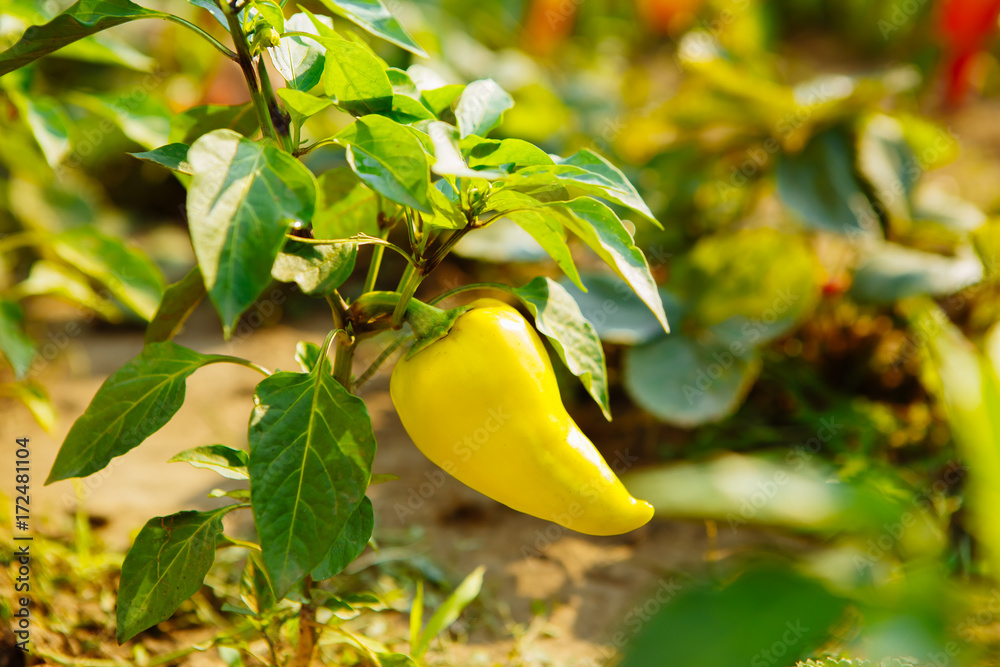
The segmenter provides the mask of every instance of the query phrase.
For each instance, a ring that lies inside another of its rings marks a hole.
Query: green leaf
[[[89,226],[70,229],[55,236],[52,240],[52,249],[56,255],[85,274],[103,284],[111,294],[144,319],[150,320],[156,311],[164,292],[164,280],[158,268],[138,249],[129,247],[120,239],[106,235]]]
[[[368,49],[357,43],[339,38],[317,37],[316,39],[326,47],[326,56],[323,76],[324,90],[329,97],[333,98],[338,107],[356,116],[387,112],[392,108],[393,90],[384,66]]]
[[[14,370],[15,378],[19,380],[23,379],[29,371],[36,352],[35,342],[24,332],[24,316],[21,307],[16,303],[0,300],[0,352],[8,361]]]
[[[578,304],[583,315],[593,326],[602,341],[615,344],[632,346],[647,342],[664,334],[662,326],[650,310],[627,284],[613,273],[582,273],[582,279],[589,289],[584,292],[564,279],[561,284]],[[661,288],[660,295],[668,321],[677,327],[687,312],[672,294]]]
[[[679,331],[646,344],[626,350],[624,361],[624,386],[631,398],[641,407],[664,421],[686,428],[717,421],[735,412],[752,386],[760,371],[761,363],[759,355],[749,344],[736,346],[723,344],[707,336],[699,341],[688,337]]]
[[[196,265],[179,281],[168,286],[165,291],[158,308],[150,321],[144,336],[145,344],[170,340],[177,333],[186,320],[205,296],[206,291],[200,269]]]
[[[416,583],[416,587],[411,607],[409,623],[409,634],[411,647],[416,647],[420,640],[420,633],[423,623],[423,579],[418,579]]]
[[[481,589],[486,566],[480,566],[470,573],[434,613],[421,633],[419,641],[416,646],[411,648],[411,654],[418,659],[425,654],[432,640],[441,632],[449,627],[458,618],[461,613],[478,595]]]
[[[332,100],[315,96],[292,88],[280,88],[277,93],[292,117],[293,123],[299,126],[308,118],[320,112],[333,105]]]
[[[140,354],[105,380],[84,413],[72,426],[56,458],[46,483],[74,477],[84,477],[102,469],[114,458],[130,451],[166,424],[183,404],[186,378],[203,365],[229,359],[218,355],[204,355],[171,342],[148,344]]]
[[[121,644],[144,630],[170,617],[182,602],[197,592],[214,561],[217,542],[223,531],[222,517],[234,507],[229,506],[208,512],[186,511],[164,517],[155,517],[147,522],[136,538],[123,563],[117,608],[117,640]]]
[[[569,214],[565,220],[566,226],[582,240],[622,278],[649,308],[657,319],[665,332],[670,331],[658,290],[644,255],[635,245],[631,234],[615,213],[602,203],[587,196],[551,206]]]
[[[214,0],[186,0],[191,4],[209,11],[212,15],[220,24],[224,28],[228,29],[228,22],[226,16],[222,10]]]
[[[435,162],[431,166],[431,170],[438,175],[448,175],[466,178],[496,179],[504,176],[501,172],[494,170],[473,171],[465,162],[460,152],[458,138],[458,130],[452,125],[439,121],[433,121],[427,125],[426,131],[434,146]]]
[[[50,399],[43,386],[34,382],[21,382],[0,384],[0,396],[8,396],[22,403],[28,410],[38,425],[51,435],[56,425],[57,419],[55,410]]]
[[[290,241],[283,251],[277,257],[272,268],[272,278],[284,282],[295,282],[305,294],[325,295],[340,287],[353,271],[357,254],[357,244],[314,245]]]
[[[371,537],[374,525],[374,515],[372,503],[366,495],[348,521],[324,560],[312,571],[312,579],[319,581],[328,579],[338,574],[359,557],[366,547]]]
[[[149,18],[168,18],[168,14],[143,8],[127,0],[79,0],[66,10],[44,25],[30,27],[13,47],[0,54],[0,77],[76,41],[109,28],[138,19]]]
[[[782,202],[798,215],[808,227],[845,234],[860,235],[881,235],[878,219],[854,174],[853,160],[848,140],[840,130],[833,129],[814,136],[799,154],[781,156],[776,170],[777,192]]]
[[[247,606],[259,615],[272,608],[277,601],[274,596],[271,584],[268,578],[259,553],[255,551],[250,551],[240,584],[241,598]]]
[[[281,37],[280,45],[267,49],[275,67],[287,82],[289,90],[307,91],[313,88],[321,80],[325,64],[325,49],[315,40],[298,36]],[[311,19],[304,13],[296,13],[285,21],[285,31],[319,34]],[[327,17],[321,16],[316,18],[332,27],[332,21]]]
[[[321,348],[313,342],[299,341],[296,346],[295,360],[303,372],[308,373],[312,372],[319,361],[321,353]]]
[[[428,57],[425,51],[419,47],[403,27],[380,0],[320,0],[328,9],[338,15],[354,23],[371,34],[424,58]]]
[[[70,153],[70,146],[69,135],[72,121],[60,104],[54,99],[37,95],[23,96],[23,110],[25,114],[25,118],[49,165],[55,167]]]
[[[466,156],[468,164],[471,168],[484,167],[501,167],[508,166],[514,168],[537,165],[550,165],[554,164],[552,157],[539,148],[529,142],[513,138],[498,140],[485,139],[475,136],[471,136],[461,140],[461,147]]]
[[[202,136],[214,130],[229,129],[249,138],[259,130],[258,118],[251,103],[244,104],[227,106],[223,105],[209,105],[194,107],[174,116],[171,120],[171,127],[168,140],[173,143],[181,143],[189,145]]]
[[[465,89],[466,85],[458,84],[443,85],[429,89],[418,85],[420,92],[420,99],[432,112],[436,117],[442,118],[448,111],[450,115],[450,108],[455,101],[462,93]],[[411,66],[409,72],[412,72],[414,66]]]
[[[318,178],[318,190],[316,210],[312,222],[315,237],[322,239],[337,239],[346,238],[362,233],[374,236],[380,236],[378,217],[379,208],[378,203],[379,195],[364,185],[348,167],[339,167],[325,172]],[[386,210],[395,208],[394,204],[384,202]]]
[[[547,337],[569,370],[580,379],[584,386],[600,407],[606,418],[611,420],[607,381],[607,373],[603,348],[594,327],[585,319],[574,299],[562,286],[546,277],[537,277],[524,286],[513,290],[533,315],[537,329]]]
[[[571,197],[580,194],[594,195],[628,208],[637,213],[658,227],[660,226],[643,200],[622,172],[604,158],[588,149],[584,149],[567,158],[554,157],[555,165],[541,165],[529,166],[516,172],[517,177],[507,182],[509,188],[523,191],[541,185],[561,185],[566,187]]]
[[[392,100],[392,109],[383,115],[401,124],[412,124],[427,120],[434,120],[435,116],[419,101],[408,96],[399,94],[394,94]]]
[[[279,598],[324,560],[365,494],[370,476],[375,447],[370,418],[362,400],[348,393],[331,375],[328,360],[322,359],[310,373],[279,372],[264,380],[257,387],[249,432],[250,450],[250,475],[254,514],[266,566]]]
[[[857,162],[860,173],[871,185],[876,196],[894,222],[905,224],[911,219],[910,200],[918,176],[923,169],[905,141],[902,125],[892,117],[882,114],[875,114],[866,121],[858,139]]]
[[[77,271],[56,263],[45,260],[38,260],[32,264],[28,278],[14,286],[10,293],[13,298],[48,295],[60,298],[93,311],[109,321],[116,322],[121,320],[121,314],[111,301],[96,293],[90,286],[84,276]]]
[[[850,293],[857,300],[878,303],[892,303],[902,298],[919,295],[946,296],[981,281],[984,274],[983,264],[973,249],[968,245],[961,246],[954,258],[922,251],[891,243],[882,243],[870,249],[862,264],[855,274]]]
[[[247,469],[249,458],[245,451],[233,448],[220,444],[214,444],[187,449],[171,458],[168,462],[186,462],[196,468],[211,470],[226,478],[240,480],[250,479]]]
[[[170,142],[170,112],[165,102],[158,98],[147,94],[137,98],[132,92],[113,96],[104,96],[74,93],[68,98],[74,103],[114,123],[125,136],[148,149],[163,145]]]
[[[189,175],[193,173],[191,165],[187,160],[187,154],[189,149],[188,145],[181,143],[171,143],[149,151],[143,152],[130,153],[128,154],[138,159],[155,163],[177,172]]]
[[[719,324],[734,316],[773,322],[780,319],[798,320],[811,310],[819,296],[820,288],[816,257],[808,241],[801,236],[762,227],[739,230],[734,233],[703,237],[688,254],[675,263],[675,272],[672,280],[692,302],[692,316],[703,326]]]
[[[704,667],[708,665],[736,665],[765,664],[771,655],[770,646],[781,646],[785,653],[779,664],[793,664],[796,659],[807,656],[831,637],[830,628],[843,616],[847,602],[830,592],[821,583],[786,567],[781,569],[753,569],[724,588],[676,583],[664,579],[654,596],[663,606],[640,630],[626,650],[622,667],[660,667],[668,663],[672,667]]]
[[[424,213],[432,213],[427,191],[430,185],[426,154],[420,141],[406,128],[391,120],[378,116],[371,116],[358,119],[335,136],[337,142],[347,147],[347,160],[352,169],[370,188],[396,203],[414,208]]]
[[[586,288],[582,283],[566,240],[566,233],[561,222],[561,217],[555,212],[541,208],[536,209],[516,209],[508,212],[504,215],[531,235],[538,243],[555,261],[569,279],[585,292]]]
[[[281,7],[275,0],[255,0],[254,7],[260,14],[264,21],[278,32],[281,33],[285,32],[285,22],[283,13]]]
[[[471,135],[485,136],[500,123],[504,111],[513,106],[513,98],[492,79],[473,81],[464,90],[459,97],[455,110],[455,114],[462,139]]]
[[[312,174],[302,163],[272,144],[253,142],[230,130],[216,130],[196,141],[189,150],[188,157],[194,172],[187,200],[187,209],[192,242],[209,296],[220,314],[227,339],[240,315],[254,302],[271,280],[271,267],[284,244],[286,231],[293,220],[311,220],[316,198],[316,182]]]

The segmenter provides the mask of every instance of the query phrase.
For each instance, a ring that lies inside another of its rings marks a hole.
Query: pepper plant
[[[211,511],[187,511],[151,519],[138,535],[124,563],[118,602],[118,641],[125,641],[171,615],[201,584],[220,545],[249,549],[244,590],[245,613],[264,620],[284,597],[292,600],[300,623],[295,664],[307,665],[317,643],[316,609],[349,607],[349,602],[323,591],[317,583],[338,574],[363,551],[371,536],[375,517],[367,496],[376,444],[367,409],[355,392],[410,336],[399,335],[368,369],[356,376],[353,361],[358,343],[384,331],[413,330],[412,355],[446,334],[465,309],[442,310],[414,298],[422,282],[465,236],[506,217],[536,239],[572,283],[585,290],[571,250],[574,236],[604,261],[648,307],[664,331],[668,326],[656,285],[621,213],[658,224],[632,184],[613,164],[589,149],[561,158],[515,138],[489,139],[513,99],[493,80],[442,86],[424,68],[405,70],[391,67],[348,27],[349,23],[418,57],[427,55],[379,0],[322,0],[332,16],[292,10],[272,0],[233,2],[189,1],[210,12],[229,33],[232,48],[185,19],[123,0],[80,0],[47,23],[33,27],[0,58],[0,77],[106,29],[142,18],[171,21],[189,28],[242,69],[252,101],[254,123],[233,123],[232,114],[215,113],[179,140],[133,155],[172,170],[187,189],[186,213],[197,266],[165,290],[146,330],[144,351],[108,378],[68,433],[47,482],[92,475],[163,427],[183,404],[186,378],[205,365],[232,362],[260,374],[248,429],[249,453],[218,444],[186,450],[174,458],[247,482],[249,488],[226,493],[233,502]],[[322,346],[301,343],[293,353],[298,371],[268,371],[247,358],[202,353],[171,341],[193,309],[207,295],[220,316],[226,338],[273,280],[296,284],[303,293],[328,302],[333,322]],[[522,285],[468,284],[431,296],[434,303],[463,291],[501,289],[533,315],[537,327],[609,418],[605,362],[599,338],[565,288],[546,276]],[[252,511],[260,545],[226,537],[222,518],[243,509]],[[308,140],[302,126],[311,116],[342,112],[346,125],[336,134]],[[404,259],[407,265],[394,292],[375,290],[386,249]],[[324,153],[347,166],[316,173],[302,161]],[[351,298],[340,289],[356,271],[364,271],[363,289]],[[368,267],[356,266],[361,245],[374,245]],[[286,84],[276,88],[264,63],[269,58]]]

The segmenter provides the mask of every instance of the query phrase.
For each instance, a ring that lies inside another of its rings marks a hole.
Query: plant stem
[[[377,243],[373,249],[371,260],[365,282],[363,288],[362,293],[366,293],[374,290],[384,252],[385,246]],[[382,231],[381,240],[386,241],[389,232],[388,228]]]
[[[358,390],[373,377],[379,369],[391,356],[400,347],[411,340],[413,336],[400,336],[388,345],[356,381],[354,389]]]
[[[226,15],[229,30],[236,48],[237,59],[245,78],[258,118],[262,132],[266,136],[280,142],[278,134],[274,126],[267,103],[263,96],[260,83],[254,68],[253,61],[242,26],[236,13],[232,13],[227,3],[223,1],[223,11]]]
[[[417,288],[424,277],[422,271],[413,265],[408,265],[400,281],[398,290],[400,297],[396,305],[391,318],[391,328],[399,328],[402,324],[406,309]]]
[[[415,265],[416,261],[412,256],[403,249],[396,245],[390,242],[377,237],[372,236],[362,233],[353,236],[341,239],[311,239],[295,236],[287,235],[287,238],[293,239],[298,242],[310,245],[331,245],[349,243],[360,245],[370,244],[387,247],[404,257],[410,265]]]
[[[438,266],[440,263],[461,239],[470,231],[478,227],[478,225],[468,225],[458,230],[448,237],[427,261],[425,271],[428,273]]]
[[[436,296],[427,303],[433,305],[458,294],[469,291],[489,289],[511,293],[514,288],[505,284],[493,282],[481,282],[479,283],[471,283],[454,288]]]
[[[238,61],[238,55],[201,28],[180,17],[168,14],[162,18],[174,22],[187,28],[197,33],[228,58],[234,61]]]
[[[354,339],[343,333],[337,335],[336,357],[333,371],[334,379],[338,381],[349,393],[352,393],[351,378],[352,365],[356,347]]]
[[[282,109],[271,83],[270,77],[266,69],[263,56],[258,59],[258,73],[262,88],[262,92],[267,103],[270,116],[277,133],[279,141],[284,150],[291,153],[298,145],[293,143],[290,134],[290,119]]]
[[[315,610],[311,601],[311,590],[313,586],[312,577],[307,575],[303,581],[303,586],[308,599],[302,605],[299,615],[299,634],[295,657],[293,663],[293,667],[309,667],[311,662],[316,643]]]

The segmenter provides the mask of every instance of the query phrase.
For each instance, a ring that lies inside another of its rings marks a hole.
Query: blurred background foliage
[[[600,440],[642,451],[644,467],[628,480],[636,494],[652,500],[660,516],[706,520],[719,532],[753,524],[796,535],[795,549],[722,555],[705,579],[686,586],[626,651],[625,665],[637,665],[784,664],[823,654],[874,661],[895,658],[894,664],[971,664],[1000,646],[991,594],[1000,570],[1000,497],[1000,302],[997,298],[1000,257],[1000,136],[996,129],[1000,67],[994,35],[1000,3],[982,1],[666,0],[417,0],[389,5],[432,57],[425,62],[382,42],[371,47],[415,80],[457,83],[492,77],[516,99],[495,136],[527,139],[558,155],[589,147],[623,167],[664,228],[630,217],[661,288],[673,332],[666,337],[640,301],[576,247],[588,293],[564,282],[607,345],[615,421],[609,424],[582,399],[570,410]],[[12,344],[0,392],[21,400],[47,428],[56,420],[36,366],[60,354],[68,322],[90,327],[94,318],[127,325],[149,318],[167,282],[179,279],[194,262],[183,226],[184,177],[128,156],[224,126],[252,136],[257,130],[237,71],[208,45],[150,20],[90,38],[0,80],[0,332]],[[460,244],[435,287],[490,280],[524,282],[527,276],[558,273],[532,239],[503,219]],[[0,49],[65,7],[60,1],[10,0],[0,11]],[[143,3],[183,15],[221,38],[224,34],[200,0]],[[325,137],[350,120],[330,109],[305,121],[303,137]],[[305,157],[316,170],[339,166],[338,157],[325,151]],[[798,619],[810,629],[789,643],[786,624]],[[760,654],[770,635],[784,651]],[[293,315],[303,302],[292,297],[283,307]]]

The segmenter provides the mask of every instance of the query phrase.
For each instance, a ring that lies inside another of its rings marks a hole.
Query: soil
[[[453,642],[433,662],[461,665],[603,665],[614,641],[622,644],[639,627],[634,621],[654,611],[657,590],[704,568],[707,557],[776,538],[759,532],[722,530],[710,545],[704,524],[657,520],[630,535],[605,538],[584,536],[506,508],[446,476],[412,445],[396,416],[388,395],[388,370],[383,370],[360,391],[369,407],[379,445],[374,471],[399,475],[399,480],[372,486],[369,491],[376,513],[375,538],[384,545],[378,554],[370,550],[350,568],[349,573],[393,559],[419,555],[433,563],[453,584],[480,565],[488,567],[482,595],[460,623],[462,642]],[[32,520],[56,524],[82,502],[107,547],[124,551],[146,520],[186,509],[208,509],[223,501],[207,497],[214,488],[237,488],[241,484],[167,459],[185,448],[215,443],[245,448],[252,393],[259,376],[248,368],[220,363],[197,371],[187,382],[187,401],[171,422],[136,449],[114,460],[108,468],[86,479],[41,485],[73,420],[82,413],[104,379],[143,348],[141,330],[84,330],[77,338],[60,338],[66,324],[50,321],[51,340],[63,340],[57,355],[38,377],[50,393],[60,419],[53,433],[44,433],[19,404],[3,403],[0,442],[11,443],[18,437],[30,437],[33,471]],[[269,369],[292,369],[296,341],[307,340],[321,344],[330,320],[312,315],[288,325],[264,326],[224,343],[214,314],[203,305],[175,341],[203,352],[241,355]],[[598,437],[597,443],[608,460],[625,451],[615,440]],[[224,664],[211,651],[176,664],[193,665]],[[358,370],[379,352],[375,346],[359,350]],[[12,495],[13,475],[0,477],[0,491]],[[238,532],[250,526],[230,526]]]

